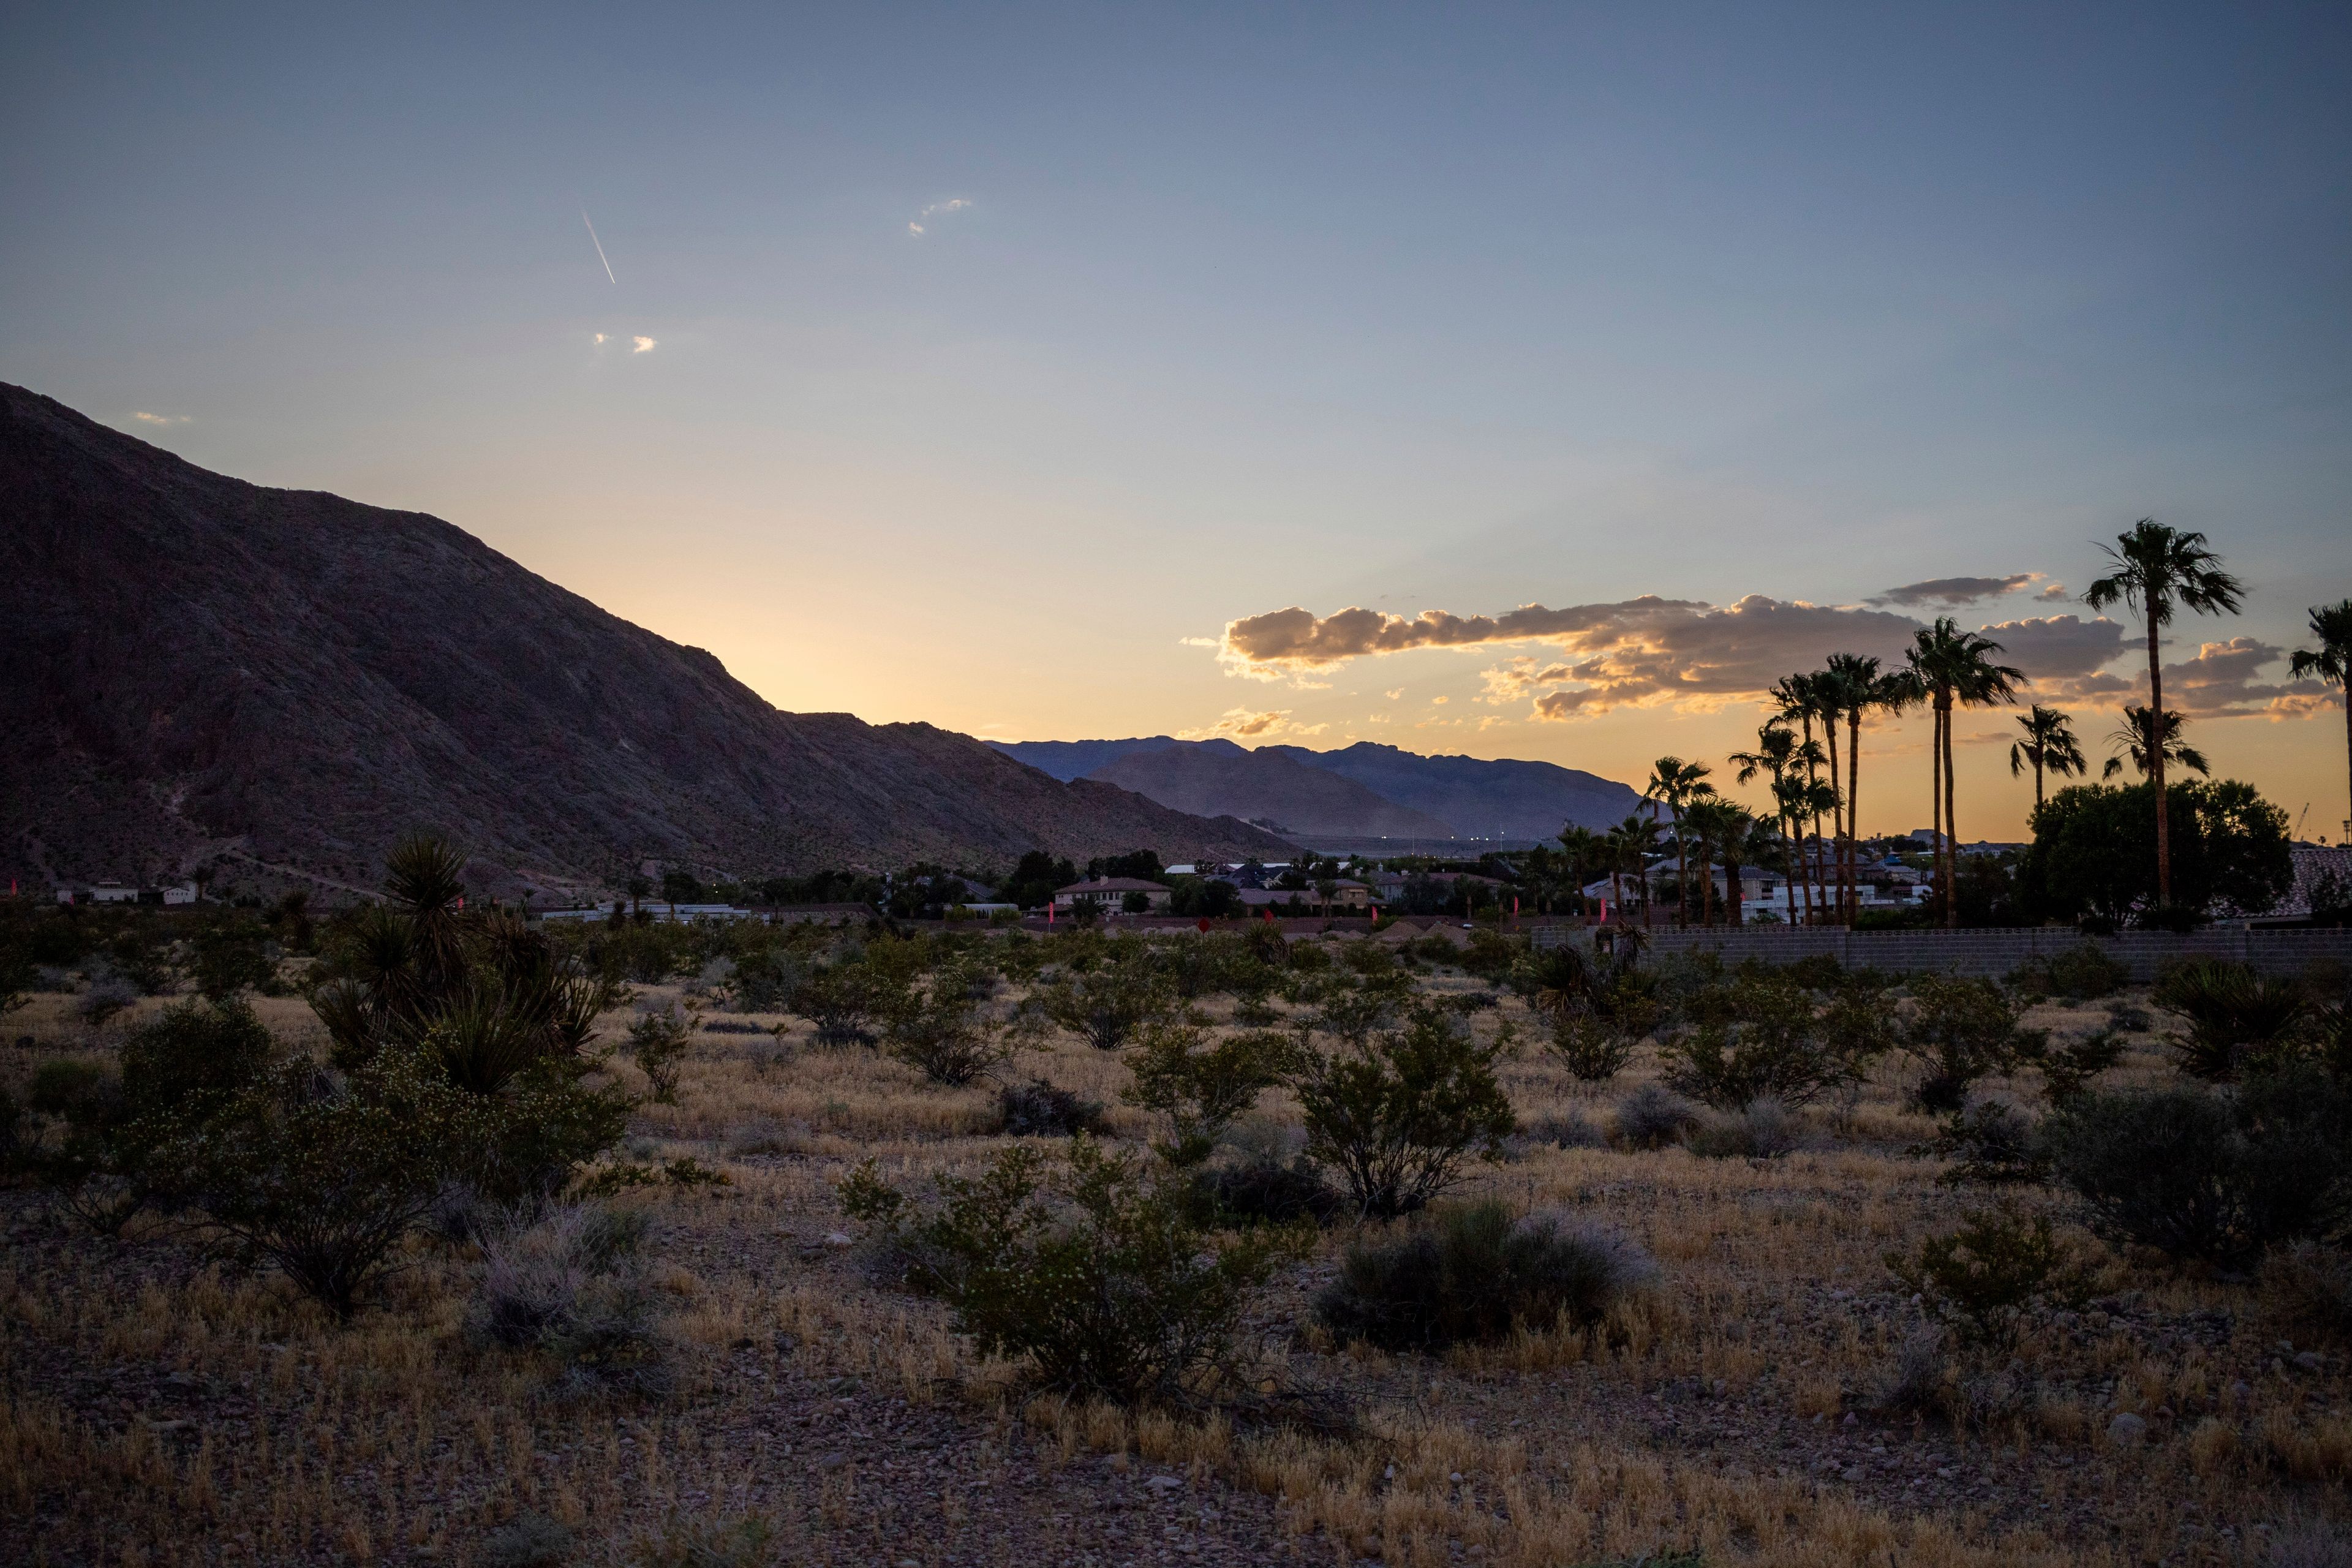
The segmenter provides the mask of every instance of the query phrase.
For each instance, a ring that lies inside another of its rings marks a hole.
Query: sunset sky
[[[323,8],[50,6],[0,21],[0,374],[214,469],[440,515],[614,613],[713,653],[774,703],[1027,740],[1177,733],[1544,758],[1635,782],[1662,752],[1714,761],[1753,738],[1757,688],[1841,647],[1892,655],[1926,616],[1987,627],[2099,744],[2145,668],[2134,625],[2101,625],[2080,602],[2105,540],[2144,515],[2205,532],[2249,585],[2244,616],[2175,625],[2167,689],[2215,762],[2334,839],[2347,813],[2345,719],[2334,694],[2285,679],[2307,606],[2352,595],[2352,14],[2313,7],[404,7],[365,19]],[[2005,714],[1961,722],[1963,836],[2021,837],[2032,785],[2009,779]],[[1885,726],[1865,742],[1864,827],[1926,825],[1925,723]]]

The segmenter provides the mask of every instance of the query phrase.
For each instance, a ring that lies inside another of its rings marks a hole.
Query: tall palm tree
[[[1612,853],[1610,861],[1612,896],[1622,911],[1623,902],[1622,876],[1628,871],[1640,875],[1644,884],[1645,921],[1648,900],[1644,871],[1648,851],[1654,843],[1659,829],[1654,815],[1637,811],[1602,836]]]
[[[2203,615],[2238,613],[2242,584],[2222,569],[2221,558],[2207,547],[2203,533],[2175,529],[2144,518],[2112,546],[2103,546],[2116,570],[2095,582],[2084,595],[2087,606],[2102,610],[2120,601],[2140,612],[2145,621],[2150,683],[2149,709],[2161,712],[2160,630],[2172,619],[2177,605]],[[2168,816],[2162,748],[2155,750],[2150,777],[2155,788],[2158,899],[2170,903]]]
[[[2064,777],[2086,773],[2088,765],[2067,713],[2036,704],[2015,721],[2025,733],[2025,740],[2011,744],[2010,763],[2013,777],[2021,775],[2026,766],[2032,766],[2035,781],[2037,814],[2044,803],[2044,773]]]
[[[1939,880],[1947,928],[1957,928],[1957,844],[1953,742],[1956,709],[2014,700],[2014,684],[2028,679],[2021,669],[1994,663],[1991,657],[2003,650],[2001,645],[1975,633],[1962,633],[1948,616],[1916,633],[1908,658],[1929,697],[1937,717],[1937,759],[1940,800]]]
[[[1782,721],[1794,721],[1801,728],[1809,800],[1818,801],[1818,794],[1810,791],[1810,786],[1818,783],[1822,752],[1813,737],[1813,722],[1823,714],[1814,676],[1797,674],[1782,678],[1769,691]],[[1808,858],[1803,826],[1800,821],[1796,847],[1801,862],[1805,868],[1801,880],[1806,890],[1807,923],[1813,923],[1812,882],[1819,864]],[[1819,811],[1811,817],[1811,837],[1819,840]],[[1832,752],[1834,748],[1834,728],[1828,729]]]
[[[2319,647],[2315,649],[2299,649],[2293,653],[2290,668],[2296,679],[2316,678],[2336,683],[2342,691],[2347,721],[2347,774],[2352,776],[2352,598],[2333,605],[2310,607],[2308,626]],[[2352,806],[2348,806],[2344,826],[2345,839],[2352,842]]]
[[[1759,728],[1756,750],[1732,752],[1728,760],[1737,768],[1736,782],[1746,786],[1760,773],[1769,774],[1775,803],[1774,819],[1783,836],[1791,835],[1789,799],[1784,799],[1783,783],[1794,775],[1801,765],[1801,742],[1781,717],[1774,716]],[[1800,877],[1791,876],[1792,889],[1800,885]],[[1792,917],[1797,902],[1793,896],[1790,900]]]
[[[1878,673],[1870,682],[1867,706],[1891,718],[1925,700],[1927,693],[1913,670],[1906,668]],[[1854,751],[1848,770],[1848,809],[1850,831],[1858,849],[1858,740],[1860,714],[1853,719],[1854,729],[1850,740]],[[1859,915],[1858,862],[1853,892],[1854,902],[1849,910],[1850,918]]]
[[[1685,819],[1698,845],[1702,925],[1713,925],[1712,868],[1720,849],[1744,830],[1749,815],[1735,802],[1717,795],[1694,800],[1685,807]]]
[[[1685,814],[1693,801],[1715,795],[1714,786],[1704,782],[1712,770],[1706,763],[1685,761],[1671,755],[1658,759],[1644,790],[1643,798],[1666,805],[1674,823],[1677,847],[1678,882],[1677,917],[1686,925],[1688,917],[1687,881],[1687,855],[1683,826]]]
[[[2151,708],[2134,706],[2125,709],[2125,723],[2108,736],[2108,744],[2117,754],[2109,756],[2102,770],[2102,778],[2112,778],[2124,771],[2127,755],[2131,768],[2144,777],[2151,775],[2151,757],[2157,757],[2163,766],[2178,764],[2201,775],[2210,775],[2210,763],[2202,752],[2179,740],[2185,725],[2184,716],[2175,710],[2162,713],[2160,721]]]
[[[1588,868],[1604,863],[1609,854],[1602,837],[1580,825],[1569,824],[1563,827],[1558,837],[1563,847],[1578,899],[1578,913],[1584,913],[1582,892]]]
[[[1858,912],[1859,885],[1858,847],[1860,840],[1858,816],[1859,738],[1864,720],[1873,708],[1893,715],[1916,699],[1916,688],[1906,671],[1881,673],[1881,661],[1874,656],[1843,653],[1831,655],[1815,683],[1834,692],[1834,708],[1845,717],[1847,752],[1843,784],[1843,818],[1840,827],[1840,895],[1842,918],[1849,924]],[[1839,784],[1833,768],[1832,785]]]
[[[1769,868],[1780,858],[1780,845],[1768,823],[1741,807],[1724,845],[1723,858],[1726,869],[1727,898],[1727,925],[1738,929],[1745,924],[1741,871],[1746,868]]]

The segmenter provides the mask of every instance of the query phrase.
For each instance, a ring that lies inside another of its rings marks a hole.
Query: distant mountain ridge
[[[1234,816],[1258,823],[1284,835],[1324,837],[1451,837],[1454,830],[1443,820],[1381,795],[1359,782],[1272,749],[1254,751],[1221,740],[1126,752],[1085,777],[1133,790],[1169,807],[1199,815]]]
[[[441,521],[313,492],[265,489],[211,473],[23,388],[0,384],[0,873],[28,882],[141,879],[257,861],[331,887],[374,884],[383,851],[402,832],[434,825],[467,846],[488,886],[560,888],[632,873],[645,858],[744,876],[902,867],[917,859],[1001,867],[1033,847],[1076,858],[1150,847],[1168,858],[1279,855],[1286,841],[1236,821],[1208,822],[1101,782],[1060,782],[969,737],[922,724],[869,725],[849,715],[782,713],[729,675],[718,658],[612,616]]]
[[[1640,795],[1627,784],[1549,763],[1421,754],[1368,741],[1328,752],[1272,744],[1251,752],[1223,739],[1192,742],[1162,736],[1118,740],[989,743],[1059,778],[1111,781],[1168,805],[1205,796],[1207,769],[1226,768],[1215,797],[1235,816],[1283,821],[1281,798],[1246,793],[1253,780],[1265,786],[1287,776],[1261,766],[1244,772],[1229,763],[1232,755],[1282,759],[1349,781],[1387,806],[1411,812],[1438,826],[1399,831],[1370,824],[1387,819],[1369,805],[1354,820],[1318,816],[1318,826],[1286,823],[1297,832],[1327,837],[1437,837],[1548,840],[1570,823],[1597,829],[1614,825],[1637,809]],[[1222,765],[1195,760],[1202,756],[1228,759]],[[1340,797],[1318,797],[1335,809]]]

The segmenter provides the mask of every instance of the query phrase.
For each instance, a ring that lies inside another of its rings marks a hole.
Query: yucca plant
[[[2169,971],[2158,983],[2152,995],[2156,1005],[2179,1018],[2187,1027],[2172,1042],[2182,1071],[2210,1081],[2233,1081],[2252,1062],[2274,1057],[2309,1015],[2310,1005],[2301,987],[2292,980],[2261,975],[2245,964],[2218,960],[2200,960]]]

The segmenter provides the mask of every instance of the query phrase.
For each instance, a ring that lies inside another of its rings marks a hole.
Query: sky
[[[2144,515],[2204,532],[2247,584],[2243,615],[2176,622],[2163,654],[2196,744],[2331,840],[2351,810],[2336,693],[2286,679],[2308,606],[2352,596],[2352,21],[2344,7],[2016,6],[390,7],[17,6],[0,18],[0,374],[219,472],[436,514],[616,614],[713,653],[772,702],[1013,740],[1166,733],[1545,759],[1637,783],[1663,752],[1712,762],[1752,742],[1761,688],[1841,648],[1889,656],[1937,613],[2000,640],[2102,757],[2146,652],[2080,603],[2106,540]],[[2022,837],[2032,785],[2010,774],[2005,711],[1960,722],[1961,837]],[[1925,826],[1925,724],[1906,720],[1866,733],[1861,817],[1873,832]]]

